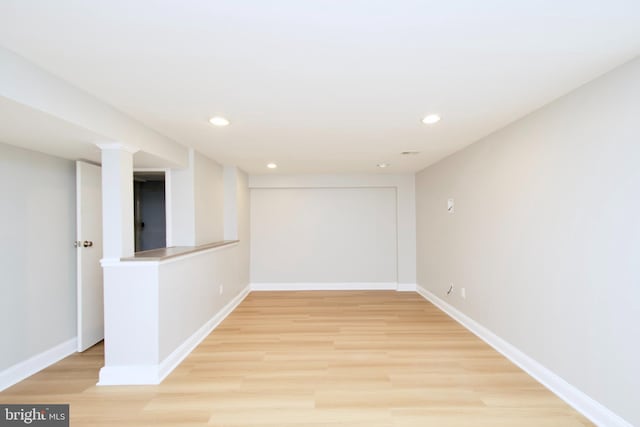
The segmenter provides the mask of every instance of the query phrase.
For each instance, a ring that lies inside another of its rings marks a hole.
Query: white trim
[[[165,236],[165,243],[167,247],[174,246],[173,241],[173,195],[172,178],[171,169],[167,168],[165,171],[165,229],[166,227]]]
[[[394,282],[347,282],[343,283],[331,282],[325,282],[321,283],[251,283],[251,291],[315,291],[338,290],[396,290],[398,284]]]
[[[134,146],[118,142],[110,142],[106,143],[96,143],[95,145],[99,147],[102,150],[114,150],[125,151],[134,154],[140,150],[139,148]]]
[[[66,357],[75,353],[77,349],[77,338],[72,338],[28,359],[10,367],[0,372],[0,392],[11,386],[48,367]]]
[[[123,268],[127,268],[138,267],[136,268],[145,267],[151,267],[158,268],[161,262],[161,261],[156,259],[152,259],[144,261],[140,260],[141,261],[123,261],[119,259],[110,259],[105,262],[101,259],[101,264],[103,268],[114,267]]]
[[[170,169],[171,168],[153,167],[134,167],[133,170],[135,172],[165,172],[165,175]]]
[[[100,263],[103,268],[106,267],[111,267],[117,265],[119,265],[121,263],[120,258],[102,258],[100,261]]]
[[[135,365],[113,366],[105,366],[101,368],[97,385],[101,386],[116,385],[150,385],[159,384],[193,351],[226,317],[231,314],[250,292],[250,287],[247,286],[208,321],[188,338],[166,358],[160,364],[150,365]]]
[[[105,366],[100,369],[99,376],[98,386],[123,385],[156,385],[160,383],[159,372],[158,365],[127,365],[123,366]]]
[[[80,337],[82,332],[81,327],[82,329],[82,303],[82,262],[80,242],[83,236],[81,234],[81,208],[83,204],[81,188],[83,178],[82,173],[82,169],[80,165],[84,161],[80,160],[76,160],[75,164],[76,182],[75,194],[76,198],[76,241],[74,245],[76,249],[76,322],[76,327],[77,345],[79,345],[81,340]],[[77,352],[81,350],[80,348],[76,348]]]
[[[416,292],[417,286],[415,283],[398,283],[397,286],[396,290],[399,292]]]
[[[418,285],[415,290],[422,296],[481,339],[522,369],[555,394],[598,426],[625,427],[632,427],[632,425],[622,418],[566,381],[556,374],[483,326],[424,288]]]

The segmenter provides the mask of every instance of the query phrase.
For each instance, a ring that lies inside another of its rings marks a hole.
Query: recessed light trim
[[[278,167],[276,163],[271,162],[271,163],[266,164],[267,168],[272,169],[276,169]]]
[[[229,125],[230,121],[227,119],[223,117],[219,116],[214,116],[209,119],[209,122],[213,125],[219,127],[224,127]]]
[[[437,114],[428,114],[422,119],[422,123],[427,125],[431,125],[437,123],[441,120],[441,117]]]
[[[390,166],[390,164],[386,163],[378,163],[377,166],[379,168],[386,168]]]

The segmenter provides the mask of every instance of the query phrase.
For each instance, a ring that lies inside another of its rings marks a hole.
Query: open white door
[[[81,161],[76,161],[77,237],[76,241],[77,251],[77,321],[78,351],[84,351],[104,338],[103,276],[100,261],[102,254],[102,210],[101,167]]]

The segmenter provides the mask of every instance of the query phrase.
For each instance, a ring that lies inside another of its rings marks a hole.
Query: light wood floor
[[[103,348],[99,346],[68,358],[0,394],[0,403],[71,403],[71,426],[279,426],[443,427],[452,426],[566,427],[591,425],[588,421],[480,340],[416,294],[380,291],[362,292],[337,292],[252,293],[160,386],[96,387],[97,375],[103,359]]]

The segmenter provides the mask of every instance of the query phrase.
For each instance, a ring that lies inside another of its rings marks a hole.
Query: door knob
[[[82,245],[86,248],[86,247],[90,247],[93,246],[93,242],[91,241],[84,241]]]

